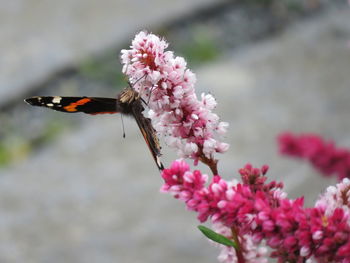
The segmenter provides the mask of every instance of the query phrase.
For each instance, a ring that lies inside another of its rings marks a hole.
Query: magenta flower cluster
[[[148,105],[150,109],[148,113],[157,132],[165,136],[167,144],[176,148],[180,157],[194,159],[196,164],[199,160],[209,166],[213,174],[211,179],[199,170],[191,171],[190,167],[183,159],[174,161],[170,167],[161,171],[164,182],[161,191],[167,193],[184,202],[189,210],[196,212],[199,222],[210,221],[214,230],[235,242],[235,247],[220,245],[221,250],[219,261],[227,263],[266,263],[269,257],[275,258],[279,262],[307,263],[316,262],[322,263],[331,262],[350,263],[350,179],[350,154],[348,150],[336,148],[332,142],[324,142],[322,138],[315,135],[304,135],[298,136],[288,133],[282,134],[279,138],[280,151],[284,154],[306,159],[325,174],[335,174],[343,181],[335,186],[330,186],[320,197],[313,208],[304,208],[303,198],[289,199],[283,189],[283,184],[272,181],[268,183],[265,175],[269,169],[266,165],[259,169],[249,165],[239,170],[240,180],[225,181],[219,175],[214,154],[225,152],[228,148],[228,144],[221,142],[220,136],[225,134],[228,123],[220,122],[218,116],[212,112],[216,105],[216,100],[210,95],[203,93],[199,101],[194,90],[195,76],[186,66],[185,59],[176,56],[170,51],[165,51],[168,45],[165,41],[154,35],[143,32],[136,35],[129,50],[122,50],[123,72],[129,76],[134,88]]]
[[[239,237],[250,236],[255,246],[263,242],[272,250],[270,256],[278,259],[278,262],[304,262],[308,259],[313,258],[319,262],[350,262],[350,236],[349,213],[341,207],[337,207],[330,213],[326,213],[326,207],[320,203],[315,208],[303,208],[303,197],[295,200],[286,199],[286,195],[282,190],[283,184],[274,182],[266,183],[266,177],[262,175],[267,171],[267,167],[256,169],[249,165],[240,170],[242,183],[225,181],[219,176],[214,176],[207,187],[208,177],[197,170],[192,172],[187,164],[182,160],[173,162],[169,169],[165,169],[162,174],[165,183],[162,188],[162,192],[169,192],[176,198],[185,202],[188,209],[197,212],[199,221],[203,222],[209,219],[215,224],[220,223],[228,229],[234,228]],[[342,195],[348,197],[350,193],[350,185],[348,179],[336,187],[343,189]],[[263,262],[261,258],[257,261],[257,257],[248,261],[246,255],[253,252],[242,249],[245,262]],[[232,257],[226,257],[224,262],[235,262]],[[347,200],[343,205],[349,206]]]
[[[225,134],[228,123],[224,122],[220,122],[218,116],[211,111],[216,107],[216,102],[213,96],[209,94],[202,94],[200,100],[198,100],[194,90],[194,86],[196,79],[194,74],[190,70],[186,68],[186,61],[181,57],[175,57],[173,52],[165,50],[168,44],[157,36],[140,31],[132,42],[131,49],[127,50],[122,50],[122,62],[124,65],[123,71],[131,80],[134,84],[133,88],[139,92],[150,108],[149,115],[157,132],[165,136],[166,141],[168,145],[173,147],[177,150],[180,157],[191,158],[196,161],[200,160],[209,163],[214,161],[213,155],[217,152],[221,153],[226,151],[229,145],[219,140],[220,135]]]
[[[329,176],[336,175],[339,180],[346,178],[350,178],[350,151],[343,148],[337,148],[333,141],[326,141],[320,136],[313,134],[305,134],[297,135],[287,132],[279,135],[278,139],[279,149],[281,154],[289,156],[296,157],[307,160],[317,169],[322,173]]]

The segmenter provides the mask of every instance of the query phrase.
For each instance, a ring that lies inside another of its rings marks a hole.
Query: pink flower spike
[[[211,111],[216,107],[216,102],[213,96],[209,94],[202,94],[200,101],[196,96],[194,86],[196,79],[195,74],[186,68],[186,61],[181,57],[175,57],[173,53],[165,50],[168,45],[166,41],[153,34],[149,34],[145,32],[140,32],[135,37],[129,50],[122,50],[121,54],[121,58],[123,65],[123,71],[129,78],[133,84],[133,88],[138,91],[144,100],[149,102],[148,105],[150,109],[149,116],[151,117],[153,125],[157,132],[165,137],[165,141],[172,147],[176,148],[179,155],[184,158],[192,158],[196,162],[201,161],[209,166],[214,174],[217,174],[217,160],[213,158],[215,153],[223,153],[228,150],[229,145],[220,141],[220,137],[226,133],[228,123],[220,122],[218,116]]]
[[[332,141],[327,142],[320,136],[313,134],[309,134],[295,135],[291,133],[281,133],[278,137],[279,150],[281,154],[304,159],[310,162],[314,167],[327,176],[336,175],[340,180],[346,177],[350,178],[350,151],[342,148],[336,148]]]

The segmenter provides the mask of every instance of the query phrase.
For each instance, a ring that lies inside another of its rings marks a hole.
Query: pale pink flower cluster
[[[221,153],[226,151],[229,145],[217,139],[225,133],[229,123],[219,121],[219,117],[211,111],[216,107],[216,102],[212,95],[208,94],[202,94],[200,101],[196,96],[194,86],[196,80],[195,74],[186,68],[186,61],[181,57],[174,56],[173,52],[164,50],[169,46],[166,41],[153,34],[149,34],[145,32],[140,32],[135,37],[129,50],[122,50],[121,58],[123,65],[123,73],[127,75],[133,84],[133,88],[140,93],[143,99],[147,102],[150,109],[148,114],[152,121],[153,125],[157,132],[165,136],[166,143],[170,146],[176,148],[180,157],[191,158],[197,161],[204,158],[214,160],[213,154],[217,152]]]
[[[326,189],[325,193],[323,193],[317,201],[315,206],[324,210],[326,215],[328,216],[332,214],[333,214],[335,209],[340,208],[350,217],[350,179],[346,178],[345,177],[342,181],[335,186],[330,186]]]
[[[246,234],[241,237],[240,243],[244,252],[244,258],[246,263],[267,263],[269,258],[268,249],[265,245],[259,244],[254,243],[252,236],[248,234]],[[234,263],[238,262],[235,249],[234,248],[218,244],[221,250],[218,259],[220,262],[227,263]],[[231,239],[233,239],[231,229],[219,221],[212,223],[212,228],[215,232],[220,234]]]

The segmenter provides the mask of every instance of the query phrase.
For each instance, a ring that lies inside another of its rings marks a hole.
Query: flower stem
[[[245,263],[245,260],[242,252],[242,248],[240,242],[238,238],[238,234],[236,229],[235,227],[231,227],[231,231],[232,233],[233,239],[236,245],[235,250],[237,258],[237,262],[240,263]]]
[[[218,160],[214,159],[210,159],[203,155],[200,157],[200,161],[205,164],[208,165],[208,166],[211,170],[213,174],[214,175],[218,175],[218,171],[217,166]]]

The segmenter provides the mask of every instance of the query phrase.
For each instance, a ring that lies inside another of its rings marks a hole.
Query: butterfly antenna
[[[141,96],[140,99],[145,105],[148,105],[148,103],[146,103],[146,102]]]
[[[152,94],[152,93],[156,86],[154,85],[153,85],[150,91],[150,96],[149,94],[148,100],[146,104],[147,106],[149,104]]]
[[[146,74],[145,74],[139,78],[133,83],[132,84],[129,80],[128,83],[131,88],[139,81],[143,78],[146,77]]]
[[[150,101],[152,93],[156,86],[157,85],[152,85],[152,87],[150,91],[150,94],[148,98],[147,102],[141,98],[142,102],[146,104],[144,105],[148,105]],[[143,78],[146,77],[146,74],[145,74],[139,78],[133,83],[132,84],[129,80],[128,83],[128,84],[132,89],[134,85]]]

